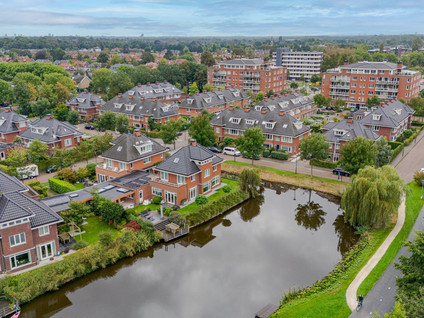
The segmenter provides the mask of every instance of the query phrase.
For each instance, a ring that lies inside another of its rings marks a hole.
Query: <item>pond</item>
[[[310,285],[330,272],[343,255],[358,239],[353,230],[343,222],[338,199],[308,190],[291,188],[281,185],[270,185],[274,188],[265,188],[259,198],[251,199],[228,213],[192,230],[188,236],[168,244],[158,244],[151,249],[135,257],[123,260],[114,265],[86,276],[66,285],[56,292],[46,294],[23,306],[22,317],[202,317],[253,317],[254,313],[270,302],[277,305],[283,294],[291,289]]]

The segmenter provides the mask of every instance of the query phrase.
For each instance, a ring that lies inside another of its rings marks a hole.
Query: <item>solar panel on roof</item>
[[[103,189],[108,190],[112,189],[116,186],[113,185],[110,185],[108,186],[107,186]]]
[[[124,193],[126,193],[130,191],[130,190],[124,188],[120,188],[116,190],[119,192]]]
[[[70,194],[69,197],[74,198],[74,197],[78,197],[80,195],[77,193],[72,193],[74,194]]]

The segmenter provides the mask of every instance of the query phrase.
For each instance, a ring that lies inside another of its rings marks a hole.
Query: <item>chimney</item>
[[[205,90],[203,90],[203,94],[207,94],[207,91]]]
[[[214,93],[216,91],[213,89],[211,89],[211,92]]]
[[[141,87],[142,85],[143,84],[139,83],[138,82],[137,87]]]
[[[348,59],[347,61],[346,59],[344,62],[344,65],[348,65],[349,63]]]
[[[148,83],[145,85],[150,86],[151,85],[150,82],[146,82]]]
[[[403,65],[402,61],[399,60],[397,63],[397,71],[399,74],[402,70]]]
[[[52,115],[51,114],[47,114],[46,117],[47,121],[48,120],[52,119]]]
[[[199,95],[199,91],[197,91],[194,93],[198,96]]]
[[[229,108],[230,111],[234,110],[235,106],[234,108],[234,105],[230,105]]]
[[[246,113],[250,112],[250,108],[249,107],[245,107],[244,109]]]
[[[118,98],[122,98],[122,93],[118,93]]]
[[[262,100],[264,101],[268,101],[268,98],[266,97]]]
[[[164,80],[163,82],[164,84],[168,84],[167,80]]]
[[[266,107],[263,107],[261,111],[262,114],[266,114],[267,112],[267,111]]]
[[[156,102],[157,100],[157,98],[153,98],[152,101],[152,102]]]
[[[141,133],[139,129],[135,129],[133,133],[135,136],[140,137],[141,135]]]
[[[220,87],[218,87],[218,91],[222,91],[222,88]]]
[[[133,99],[133,96],[131,95],[130,94],[129,99]]]
[[[287,93],[282,94],[285,96],[287,96]]]
[[[353,118],[352,117],[348,117],[347,119],[347,123],[353,123]]]
[[[155,84],[158,85],[159,85],[159,82],[157,80]]]
[[[142,95],[140,98],[141,101],[144,101],[145,99],[144,95],[143,97]]]
[[[273,94],[270,98],[272,99],[270,100],[274,100],[275,98]]]
[[[281,110],[280,109],[279,114],[280,116],[284,116],[285,114],[285,112]]]
[[[5,108],[4,110],[6,113],[11,112],[11,109],[9,108]]]
[[[197,146],[197,142],[196,139],[190,139],[189,141],[189,145],[193,146]]]
[[[85,88],[83,92],[85,93],[83,94],[85,94],[89,93],[88,92],[87,88],[86,90]]]

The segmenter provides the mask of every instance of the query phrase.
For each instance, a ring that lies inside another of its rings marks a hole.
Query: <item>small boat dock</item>
[[[8,301],[1,299],[0,302],[0,318],[9,317],[17,311],[17,309],[16,308],[10,309],[10,304]]]
[[[189,228],[187,224],[184,224],[184,226],[180,226],[176,224],[171,222],[167,217],[161,215],[154,211],[142,211],[139,216],[143,218],[152,222],[155,231],[159,231],[162,233],[162,237],[165,242],[169,242],[170,241],[186,235],[189,233]]]

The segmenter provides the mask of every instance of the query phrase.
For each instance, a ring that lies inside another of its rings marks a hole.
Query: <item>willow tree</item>
[[[258,189],[261,183],[261,179],[257,170],[247,169],[245,169],[241,172],[240,177],[240,187],[242,191],[246,192],[249,196],[250,197],[256,197],[259,193]]]
[[[404,190],[404,184],[394,168],[390,166],[385,166],[378,168],[368,166],[359,170],[358,174],[353,177],[351,183],[347,188],[342,198],[341,206],[345,212],[345,221],[356,227],[386,227],[392,214],[396,212],[400,204]]]

